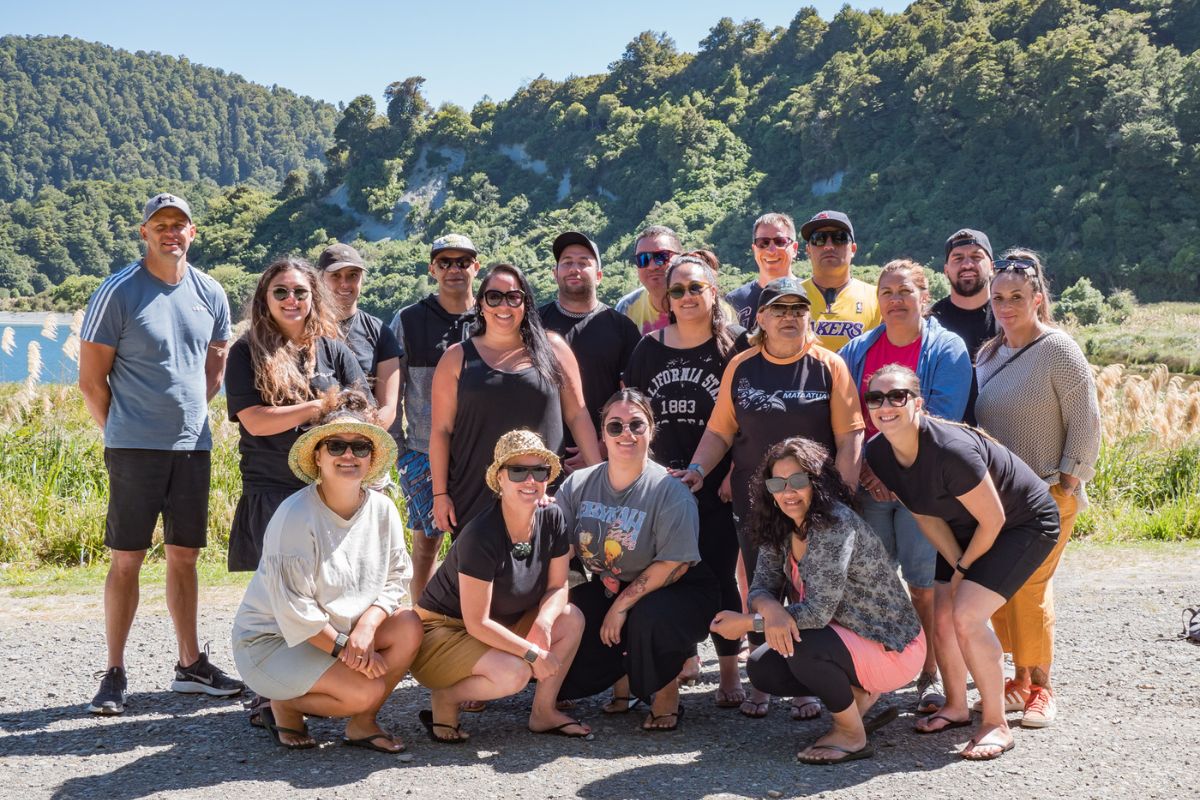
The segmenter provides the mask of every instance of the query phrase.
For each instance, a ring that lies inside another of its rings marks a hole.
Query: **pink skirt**
[[[923,631],[901,651],[888,651],[881,643],[870,640],[836,623],[831,623],[831,627],[839,636],[849,652],[862,688],[871,693],[886,693],[903,687],[917,677],[924,663],[926,652],[926,639]]]

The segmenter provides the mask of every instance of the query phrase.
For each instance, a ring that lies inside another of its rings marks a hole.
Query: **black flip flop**
[[[382,753],[396,755],[405,752],[406,748],[404,744],[396,742],[393,735],[384,732],[380,732],[363,738],[353,739],[343,736],[342,740],[342,744],[346,746],[358,747]],[[375,740],[384,739],[395,744],[400,744],[399,749],[393,750],[380,745],[375,744]]]
[[[614,695],[611,699],[609,704],[617,702],[623,702],[627,705],[624,709],[616,710],[609,710],[602,708],[602,713],[610,715],[616,715],[629,713],[641,702],[640,698],[625,696],[618,696]]]
[[[569,727],[574,726],[584,727],[580,721],[572,719],[560,725],[551,728],[540,730],[534,730],[530,729],[532,733],[537,734],[552,735],[589,740],[594,739],[594,734],[590,731],[583,733],[572,733],[564,730]]]
[[[880,712],[869,719],[864,718],[863,722],[865,731],[868,735],[872,733],[897,719],[900,713],[897,707],[892,706]]]
[[[676,718],[674,724],[666,727],[657,726],[653,727],[646,727],[643,722],[642,730],[649,733],[664,733],[677,730],[678,727],[683,718],[685,709],[682,705],[679,705],[676,712],[671,712],[660,715],[656,715],[651,711],[649,714],[649,722],[655,722],[660,719],[673,716]]]
[[[301,750],[312,749],[317,746],[315,741],[304,743],[287,743],[282,740],[279,734],[284,733],[311,738],[306,725],[299,730],[278,726],[269,704],[260,708],[259,712],[263,726],[268,732],[278,745],[290,750]]]
[[[454,745],[463,744],[470,738],[460,731],[461,726],[457,726],[434,722],[432,711],[427,709],[419,712],[419,720],[426,729],[429,737],[433,741],[440,744]],[[435,732],[435,728],[443,728],[453,732],[457,738],[446,738],[438,736]]]
[[[806,757],[797,753],[797,760],[801,763],[808,765],[825,766],[840,764],[846,762],[860,760],[872,757],[875,753],[873,748],[869,743],[860,749],[852,751],[836,745],[813,745],[817,747],[843,753],[844,755],[838,758]]]
[[[932,730],[925,728],[914,726],[913,730],[918,734],[925,735],[931,735],[940,733],[949,730],[971,726],[973,723],[969,716],[967,720],[953,720],[940,714],[934,714],[924,718],[925,723],[935,720],[943,720],[948,724]]]

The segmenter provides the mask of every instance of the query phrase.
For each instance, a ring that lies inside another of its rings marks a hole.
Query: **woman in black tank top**
[[[550,450],[560,452],[565,421],[589,466],[601,460],[595,431],[584,403],[578,367],[570,348],[560,336],[546,334],[536,313],[529,313],[535,301],[530,285],[517,267],[499,263],[481,281],[476,298],[480,316],[471,339],[448,349],[435,370],[432,391],[432,426],[429,452],[434,499],[433,516],[439,529],[451,531],[453,539],[464,525],[492,502],[484,478],[497,440],[509,430],[525,428],[538,432]]]

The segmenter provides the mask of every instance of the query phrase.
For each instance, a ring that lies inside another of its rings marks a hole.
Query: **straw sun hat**
[[[549,482],[553,482],[561,472],[560,462],[558,456],[547,449],[537,433],[527,430],[513,430],[500,437],[495,446],[493,463],[488,467],[485,478],[489,488],[498,495],[500,491],[499,472],[507,462],[516,457],[527,455],[536,455],[544,459],[550,466]]]
[[[386,475],[397,459],[397,447],[391,435],[381,427],[362,421],[352,414],[346,414],[327,423],[314,427],[299,437],[289,452],[289,465],[294,474],[307,483],[315,481],[319,475],[315,454],[320,442],[329,437],[346,433],[362,435],[371,441],[374,447],[371,464],[363,480],[363,484],[372,484]]]

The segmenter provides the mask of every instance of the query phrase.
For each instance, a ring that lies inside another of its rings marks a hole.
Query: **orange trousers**
[[[1042,564],[1010,600],[992,616],[992,625],[1004,651],[1012,654],[1015,666],[1029,668],[1053,662],[1055,613],[1052,578],[1058,566],[1073,528],[1078,510],[1078,497],[1066,492],[1057,484],[1048,488],[1060,511],[1060,534],[1056,546]]]

